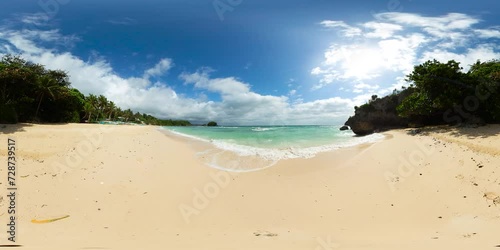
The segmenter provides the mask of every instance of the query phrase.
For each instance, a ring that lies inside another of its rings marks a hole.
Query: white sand
[[[409,136],[403,131],[386,132],[387,139],[377,143],[321,154],[311,159],[284,160],[269,169],[247,173],[229,173],[206,167],[197,157],[191,142],[166,135],[154,127],[71,124],[67,125],[10,125],[0,130],[0,178],[3,200],[0,204],[0,225],[7,224],[6,169],[6,155],[7,137],[16,138],[18,165],[18,243],[29,249],[321,249],[491,249],[500,244],[500,169],[500,126],[489,126],[476,129],[462,129],[458,137],[455,132],[436,129],[425,135]],[[30,221],[57,218],[66,215],[71,217],[50,223],[36,224]],[[0,243],[6,245],[6,226],[0,232]]]

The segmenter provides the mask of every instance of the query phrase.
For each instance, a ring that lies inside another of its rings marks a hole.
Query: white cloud
[[[375,15],[376,19],[383,21],[396,23],[408,26],[417,27],[428,28],[432,28],[438,30],[463,30],[467,29],[480,22],[480,20],[465,14],[459,13],[450,13],[446,15],[437,17],[429,17],[417,14],[410,13],[392,12],[388,12]]]
[[[414,66],[430,59],[437,59],[443,61],[454,59],[461,62],[463,66],[469,65],[479,59],[483,61],[498,58],[498,47],[491,41],[484,39],[500,39],[500,32],[498,27],[475,27],[482,22],[479,18],[459,13],[452,13],[435,17],[426,16],[412,13],[388,12],[374,15],[374,20],[354,25],[350,25],[340,21],[331,21],[327,20],[320,23],[325,27],[341,29],[360,29],[357,39],[353,40],[351,35],[346,35],[325,50],[323,62],[311,70],[312,75],[319,77],[319,81],[312,89],[319,89],[335,82],[344,84],[348,82],[355,84],[364,83],[375,84],[381,80],[386,82],[384,88],[391,86],[396,83],[398,78],[410,73]],[[355,93],[363,93],[362,89],[351,86],[351,91]]]
[[[461,63],[464,71],[468,71],[471,65],[475,63],[479,59],[482,61],[487,61],[500,58],[500,52],[496,52],[496,46],[489,44],[483,44],[473,48],[469,48],[464,52],[460,53],[456,53],[440,49],[436,49],[431,51],[424,52],[419,62],[422,63],[426,61],[435,59],[442,62],[446,62],[450,60],[454,60]]]
[[[47,22],[49,20],[49,16],[45,13],[34,13],[32,14],[24,14],[19,17],[20,21],[25,24],[39,26],[44,26]]]
[[[40,45],[41,41],[50,42],[54,36],[65,39],[59,32],[53,31],[46,33],[30,30],[13,31],[4,29],[0,34],[0,47],[19,54],[26,59],[44,65],[48,68],[65,70],[69,73],[72,86],[87,94],[102,94],[122,108],[146,113],[163,118],[187,119],[196,122],[205,122],[209,120],[215,120],[222,124],[238,124],[242,125],[261,124],[341,124],[352,111],[353,103],[350,99],[339,97],[309,102],[305,102],[299,98],[292,102],[285,96],[263,95],[252,91],[250,84],[244,82],[234,77],[214,78],[210,77],[211,69],[207,68],[202,68],[192,73],[183,73],[179,77],[185,84],[199,90],[211,92],[220,95],[221,100],[216,102],[207,100],[206,95],[202,94],[197,98],[191,98],[178,94],[173,87],[164,82],[155,82],[151,81],[151,76],[159,76],[170,70],[174,60],[166,58],[161,60],[153,67],[145,71],[142,76],[132,77],[123,77],[117,74],[110,63],[104,57],[96,57],[91,61],[85,61],[73,54],[45,48]],[[291,90],[289,94],[299,97],[295,90]]]
[[[481,38],[500,38],[500,30],[493,28],[489,28],[491,29],[477,29],[473,31]]]
[[[55,29],[51,30],[30,30],[26,29],[20,30],[0,29],[0,38],[10,41],[8,42],[17,48],[17,49],[31,53],[38,54],[48,50],[39,45],[39,43],[45,43],[49,42],[53,45],[59,45],[67,47],[70,47],[79,39],[75,36],[64,36],[60,34],[59,30]]]
[[[164,74],[173,67],[173,64],[172,60],[168,58],[163,58],[165,59],[161,59],[154,67],[149,69],[145,71],[144,76],[144,78],[155,77],[160,76]]]
[[[440,47],[451,48],[465,45],[469,37],[470,39],[470,34],[464,31],[471,29],[473,25],[478,23],[482,20],[462,13],[449,13],[449,14],[437,17],[430,17],[417,14],[392,12],[382,13],[376,15],[377,19],[389,22],[393,22],[399,24],[404,25],[408,28],[414,27],[419,28],[433,39],[439,42]]]
[[[346,37],[353,37],[361,35],[362,31],[360,28],[355,27],[348,25],[344,22],[342,21],[338,21],[326,20],[319,23],[323,26],[327,28],[341,28],[341,30]]]
[[[354,87],[353,92],[356,93],[362,93],[366,91],[368,91],[373,92],[373,91],[378,89],[381,87],[378,85],[371,85],[364,83],[357,83],[359,84],[355,84]]]
[[[313,89],[317,89],[332,83],[337,80],[342,81],[350,80],[356,82],[368,80],[376,78],[387,72],[397,72],[399,71],[407,73],[412,69],[417,56],[417,49],[423,44],[427,42],[424,36],[418,33],[402,36],[398,36],[369,44],[355,44],[333,45],[325,51],[325,60],[321,66],[313,69],[310,74],[321,76],[320,83],[314,86]]]
[[[368,22],[362,25],[366,28],[374,31],[369,32],[365,34],[366,37],[381,38],[383,39],[388,38],[393,36],[393,34],[404,29],[401,25],[392,24],[390,23],[374,22]]]

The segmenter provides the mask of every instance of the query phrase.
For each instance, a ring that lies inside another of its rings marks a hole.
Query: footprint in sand
[[[483,197],[484,197],[488,200],[494,201],[493,202],[493,204],[500,204],[500,196],[497,194],[493,192],[488,192],[484,193]]]

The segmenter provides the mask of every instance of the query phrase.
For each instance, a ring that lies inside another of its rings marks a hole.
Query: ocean
[[[199,153],[198,156],[203,159],[207,165],[220,169],[240,172],[257,170],[270,167],[280,160],[298,158],[310,158],[320,153],[380,140],[385,137],[380,134],[374,134],[362,137],[356,136],[351,130],[340,131],[338,126],[227,126],[209,127],[193,126],[191,127],[162,127],[173,133],[196,140],[212,144],[214,148]]]

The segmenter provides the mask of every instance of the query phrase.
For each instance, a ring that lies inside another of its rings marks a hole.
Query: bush
[[[80,117],[79,112],[75,111],[71,112],[69,112],[65,118],[66,119],[62,122],[75,123],[79,123],[80,121]]]
[[[0,105],[0,123],[7,124],[14,124],[18,122],[18,120],[16,112],[12,106],[6,105]]]

